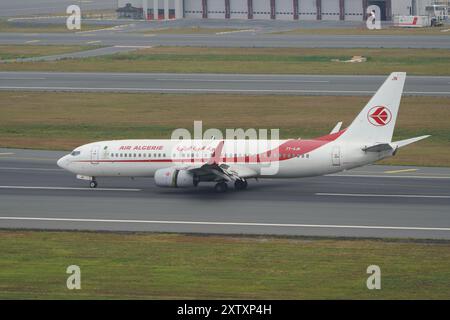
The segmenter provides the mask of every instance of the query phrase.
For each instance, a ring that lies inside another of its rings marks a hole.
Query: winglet
[[[331,132],[330,133],[330,134],[334,134],[340,131],[342,124],[342,122],[338,122]]]
[[[207,163],[207,164],[211,165],[213,164],[217,164],[220,162],[221,154],[223,149],[224,143],[224,141],[221,141],[217,146],[211,157]]]

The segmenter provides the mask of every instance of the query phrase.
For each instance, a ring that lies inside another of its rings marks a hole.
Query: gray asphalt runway
[[[118,46],[131,46],[135,45],[144,46],[191,46],[214,47],[269,47],[281,48],[285,47],[306,48],[431,48],[450,49],[449,35],[426,36],[370,35],[288,35],[257,33],[232,33],[219,35],[193,34],[145,34],[108,31],[100,31],[98,32],[61,33],[41,33],[37,34],[27,33],[0,33],[0,44],[26,44],[31,42],[35,44],[51,44],[84,45],[96,41],[95,45]]]
[[[162,189],[155,187],[152,179],[99,179],[99,189],[90,190],[85,181],[76,180],[74,176],[56,167],[55,160],[64,153],[58,152],[8,149],[0,149],[0,228],[75,229],[94,230],[149,231],[178,232],[307,235],[332,236],[422,238],[450,239],[450,168],[427,168],[370,166],[335,175],[306,179],[250,181],[250,188],[243,192],[230,191],[225,194],[216,194],[208,184],[192,190]]]
[[[110,73],[69,73],[47,72],[0,72],[0,90],[28,90],[51,91],[71,91],[136,92],[174,92],[193,93],[200,92],[223,93],[274,94],[291,94],[350,95],[372,95],[385,80],[386,76],[333,76],[325,75],[321,76],[299,75],[237,75],[215,74],[184,74]],[[408,76],[405,89],[405,95],[421,95],[450,96],[450,77],[431,77]]]

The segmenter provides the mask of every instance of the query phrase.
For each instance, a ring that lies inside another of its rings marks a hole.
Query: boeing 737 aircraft
[[[76,174],[77,178],[90,181],[90,188],[97,188],[97,177],[154,177],[156,185],[160,187],[195,187],[202,182],[214,182],[216,192],[225,192],[229,184],[234,184],[235,189],[240,190],[247,188],[247,180],[253,178],[292,178],[316,176],[338,172],[366,165],[395,155],[398,149],[428,137],[422,136],[405,140],[392,142],[392,138],[407,73],[393,72],[350,125],[341,131],[340,122],[330,134],[311,140],[296,139],[282,140],[223,140],[219,139],[205,140],[123,140],[94,142],[79,147],[57,161],[58,166]]]

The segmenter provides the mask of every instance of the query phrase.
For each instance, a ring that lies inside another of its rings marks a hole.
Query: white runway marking
[[[0,78],[0,80],[46,80],[46,78]]]
[[[418,169],[401,169],[399,170],[394,170],[384,171],[384,173],[392,174],[395,173],[413,172],[418,171]]]
[[[81,188],[73,187],[53,187],[31,186],[0,186],[0,189],[24,189],[45,190],[70,190],[91,191],[120,191],[133,192],[137,192],[142,191],[142,189],[122,188]]]
[[[9,155],[13,155],[16,153],[7,152],[5,153],[0,153],[0,156]]]
[[[351,194],[331,193],[316,193],[317,196],[331,196],[352,197],[382,197],[403,198],[437,198],[450,199],[450,195],[405,195],[397,194],[399,195],[391,194]]]
[[[256,32],[256,30],[254,29],[246,29],[244,30],[237,30],[231,31],[217,32],[216,35],[231,34],[235,33],[252,32]]]
[[[354,177],[373,178],[399,178],[420,179],[450,179],[450,176],[430,176],[422,175],[424,176],[414,175],[385,175],[381,173],[379,175],[375,175],[375,174],[371,175],[353,174],[330,174],[325,176],[334,177]]]
[[[230,226],[245,226],[268,227],[284,227],[307,228],[328,228],[351,229],[374,229],[397,230],[424,231],[450,231],[450,228],[442,227],[417,227],[395,226],[390,226],[346,225],[330,225],[308,224],[287,224],[269,223],[247,222],[224,222],[202,221],[180,221],[148,220],[104,219],[72,218],[60,218],[38,217],[0,217],[0,220],[15,220],[34,221],[73,222],[104,223],[123,223],[146,224],[165,224],[188,225],[207,225]]]

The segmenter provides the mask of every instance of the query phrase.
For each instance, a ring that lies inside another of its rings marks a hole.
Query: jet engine
[[[156,185],[160,187],[169,187],[180,188],[193,187],[197,186],[198,182],[197,177],[193,174],[186,170],[173,168],[163,168],[165,169],[160,169],[156,171],[154,177]]]

